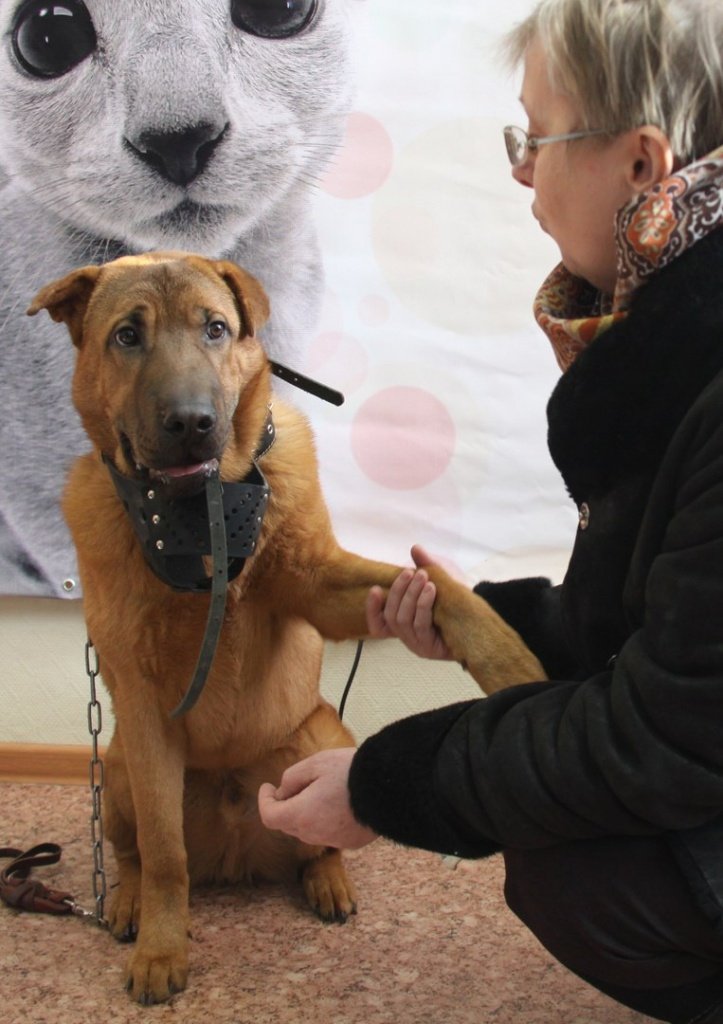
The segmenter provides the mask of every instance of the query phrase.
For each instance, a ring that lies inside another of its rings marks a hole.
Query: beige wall
[[[3,664],[0,682],[0,743],[84,744],[90,741],[87,728],[88,681],[85,668],[85,631],[81,601],[0,597],[0,650]],[[359,742],[388,722],[426,709],[480,696],[475,683],[457,664],[417,659],[397,640],[365,642],[361,662],[346,705],[345,720]],[[562,578],[567,558],[566,551],[539,550],[519,559],[502,558],[485,563],[485,579],[504,579],[543,574],[558,582]],[[355,656],[356,642],[327,643],[321,683],[323,693],[337,708]],[[99,693],[103,708],[103,743],[109,742],[113,721],[107,693]]]
[[[2,656],[0,743],[88,744],[87,725],[88,682],[85,670],[84,644],[86,636],[80,602],[0,597],[0,649]],[[477,688],[457,665],[416,660],[398,641],[367,641],[347,705],[344,719],[360,740],[393,719],[427,708],[479,695]],[[327,645],[322,681],[324,695],[337,707],[357,649],[354,642]],[[100,693],[103,710],[103,733],[100,741],[107,743],[112,731],[112,714],[106,693]]]

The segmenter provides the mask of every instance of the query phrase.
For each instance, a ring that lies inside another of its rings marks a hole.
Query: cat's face
[[[0,0],[0,162],[10,178],[74,228],[140,248],[186,248],[216,256],[263,223],[266,212],[292,189],[306,187],[318,178],[341,133],[350,93],[346,0]]]

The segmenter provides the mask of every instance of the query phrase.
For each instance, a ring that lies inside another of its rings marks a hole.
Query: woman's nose
[[[528,156],[522,163],[511,168],[512,177],[520,184],[532,188],[533,186],[533,160]]]

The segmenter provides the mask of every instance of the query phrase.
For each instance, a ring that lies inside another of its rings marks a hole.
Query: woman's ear
[[[633,149],[628,173],[630,186],[636,193],[648,190],[672,173],[674,165],[674,156],[669,139],[661,129],[652,125],[645,125],[631,131]]]

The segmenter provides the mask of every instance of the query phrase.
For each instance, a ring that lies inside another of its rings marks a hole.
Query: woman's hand
[[[356,750],[352,747],[322,750],[285,770],[278,788],[268,783],[261,784],[258,796],[259,811],[263,824],[268,828],[281,831],[293,836],[308,844],[334,847],[341,849],[358,849],[377,839],[377,834],[357,821],[351,809],[348,786],[349,769]]]
[[[404,569],[395,580],[386,596],[382,588],[375,586],[369,592],[366,604],[367,625],[371,636],[378,638],[398,637],[414,653],[421,657],[438,660],[451,660],[451,655],[439,631],[433,623],[433,607],[436,596],[436,588],[423,567],[435,564],[426,551],[418,544],[410,550],[417,569]]]

